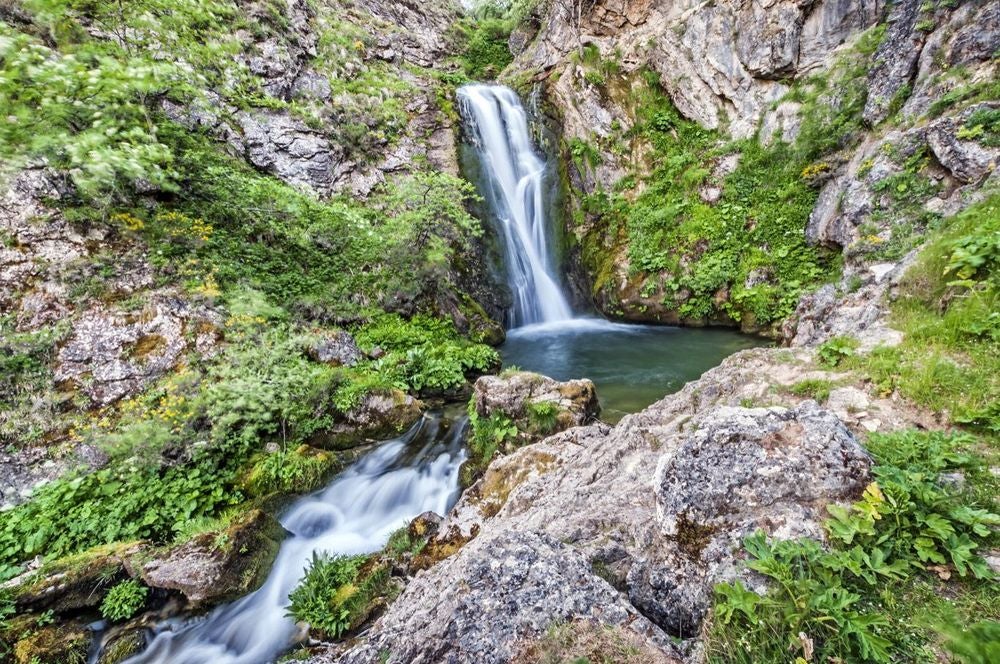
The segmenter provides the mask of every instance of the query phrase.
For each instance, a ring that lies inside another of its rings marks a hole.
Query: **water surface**
[[[638,411],[696,378],[734,352],[763,345],[766,341],[730,330],[709,328],[698,329],[613,323],[594,318],[580,318],[569,321],[523,327],[508,331],[507,340],[500,350],[505,366],[514,366],[560,379],[589,378],[595,382],[602,407],[602,420],[616,422],[626,414]]]

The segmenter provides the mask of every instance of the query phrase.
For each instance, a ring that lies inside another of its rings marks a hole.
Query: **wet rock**
[[[389,662],[440,662],[477,661],[497,664],[510,661],[523,647],[523,642],[537,639],[552,625],[575,619],[621,627],[635,634],[644,643],[655,642],[663,652],[673,653],[665,634],[636,612],[620,594],[593,572],[587,560],[551,536],[529,533],[511,532],[469,543],[460,556],[453,557],[414,579],[378,623],[371,638],[338,657],[325,659],[321,656],[311,662],[334,661],[353,664],[384,661],[380,653],[389,652]]]
[[[352,366],[365,358],[364,353],[357,345],[351,335],[346,332],[338,330],[325,335],[310,348],[309,354],[314,360],[335,366]]]
[[[502,414],[512,419],[518,430],[521,444],[538,440],[544,436],[593,421],[601,411],[593,381],[583,379],[561,382],[536,373],[519,371],[499,376],[483,376],[476,381],[472,401],[476,414],[482,418],[488,418],[494,414]]]
[[[210,605],[234,599],[257,589],[264,581],[286,533],[280,523],[263,511],[255,509],[243,516],[221,531],[202,533],[185,543],[155,555],[150,559],[138,558],[129,562],[132,568],[149,587],[180,591],[192,605]]]
[[[50,610],[60,614],[87,608],[98,607],[109,590],[116,582],[126,578],[125,561],[138,554],[145,548],[143,544],[134,542],[104,545],[85,552],[54,561],[5,583],[3,587],[10,591],[19,612],[34,612],[39,613]]]
[[[119,664],[140,653],[144,650],[146,645],[144,633],[144,628],[138,626],[134,627],[126,626],[125,629],[120,629],[106,641],[101,651],[97,664]]]
[[[399,390],[394,389],[389,391],[372,392],[365,395],[359,405],[339,418],[329,429],[319,433],[310,443],[322,448],[345,449],[358,446],[370,442],[390,438],[405,431],[421,417],[423,406],[422,402]]]

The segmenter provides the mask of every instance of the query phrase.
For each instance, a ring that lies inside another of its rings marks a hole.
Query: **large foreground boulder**
[[[760,529],[775,538],[822,537],[827,504],[852,502],[868,484],[870,460],[854,436],[834,414],[807,400],[794,408],[737,408],[746,398],[743,387],[755,385],[770,358],[765,350],[739,354],[681,391],[610,427],[601,423],[575,427],[495,460],[477,485],[466,492],[438,530],[445,559],[419,574],[367,634],[367,641],[344,652],[331,651],[313,661],[369,662],[388,652],[390,662],[514,661],[523,652],[543,652],[547,631],[581,621],[640,634],[666,661],[680,654],[663,636],[688,637],[698,634],[716,583],[739,578],[761,591],[764,581],[745,569],[742,539]]]
[[[461,553],[414,580],[383,620],[379,622],[375,636],[365,644],[346,653],[339,661],[357,664],[389,661],[426,664],[475,661],[484,664],[498,664],[511,661],[530,643],[542,636],[550,626],[577,619],[624,628],[646,643],[655,643],[660,651],[673,652],[667,636],[637,612],[614,588],[594,573],[588,561],[577,552],[548,535],[526,532],[500,532],[494,537],[477,539]],[[663,660],[679,662],[679,656]]]

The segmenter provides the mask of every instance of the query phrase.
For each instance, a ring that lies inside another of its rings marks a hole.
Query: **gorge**
[[[156,662],[473,662],[993,662],[999,657],[1000,234],[1000,3],[995,0],[681,0],[424,0],[18,0],[0,4],[0,426],[0,661],[18,664]]]

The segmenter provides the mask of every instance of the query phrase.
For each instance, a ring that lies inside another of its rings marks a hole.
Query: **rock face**
[[[313,661],[371,662],[387,651],[390,661],[506,661],[516,653],[515,642],[536,639],[552,625],[571,619],[583,619],[606,625],[623,625],[655,643],[667,661],[679,655],[664,638],[666,634],[688,636],[697,633],[716,582],[740,577],[759,589],[761,583],[741,566],[739,542],[759,528],[775,538],[821,537],[826,504],[851,502],[866,487],[870,461],[854,436],[834,414],[808,401],[792,409],[736,407],[750,392],[764,394],[772,389],[760,379],[781,374],[770,349],[740,353],[675,394],[609,428],[601,424],[571,428],[495,461],[481,482],[489,482],[490,473],[530,466],[531,472],[505,472],[507,481],[489,509],[483,509],[484,488],[467,491],[438,531],[472,539],[452,556],[418,576],[367,634],[367,640],[339,657]]]
[[[311,357],[317,361],[336,366],[352,366],[364,358],[364,353],[357,345],[353,338],[346,331],[336,331],[325,336],[314,344],[309,353]]]
[[[594,421],[601,410],[593,381],[582,379],[561,382],[536,373],[519,371],[501,376],[483,376],[476,381],[472,401],[475,412],[482,418],[487,418],[496,413],[501,413],[512,419],[519,431],[521,443],[533,442],[543,436]]]
[[[527,640],[543,634],[549,625],[570,620],[592,620],[604,625],[622,626],[669,653],[664,662],[681,662],[664,634],[641,615],[605,581],[594,574],[586,559],[549,535],[525,532],[512,532],[473,541],[459,554],[415,579],[378,625],[375,637],[333,661],[357,664],[384,661],[383,653],[389,653],[388,661],[423,664],[477,661],[490,664],[500,664],[515,659]],[[394,610],[406,601],[410,612]]]
[[[205,533],[152,559],[141,563],[135,571],[149,587],[177,590],[193,605],[213,604],[237,598],[254,590],[263,583],[286,533],[275,519],[261,510],[252,510],[222,531]]]
[[[222,318],[216,311],[193,305],[180,297],[165,294],[154,297],[143,311],[136,313],[123,312],[98,305],[87,311],[74,323],[72,336],[59,352],[55,381],[70,382],[80,387],[96,405],[105,405],[135,392],[175,367],[189,346],[186,334],[190,330],[197,338],[194,345],[204,351],[216,342],[215,330],[221,326]]]
[[[318,435],[311,443],[317,446],[335,449],[344,449],[357,446],[363,443],[386,439],[403,432],[418,420],[422,415],[423,403],[398,389],[385,392],[372,392],[365,395],[360,404],[341,417],[327,430]]]
[[[867,254],[893,239],[893,231],[903,220],[912,220],[913,212],[909,207],[899,205],[900,192],[885,185],[912,172],[911,162],[926,157],[931,162],[912,178],[923,186],[908,196],[917,199],[911,202],[934,214],[953,214],[975,200],[975,192],[982,188],[986,179],[994,178],[1000,147],[987,145],[963,132],[964,125],[977,113],[1000,108],[995,101],[970,106],[957,115],[942,117],[927,124],[904,131],[891,131],[882,138],[866,142],[858,148],[839,176],[832,178],[823,188],[805,230],[808,241],[843,249],[850,265],[864,264]],[[902,183],[903,187],[914,187],[908,183]]]

